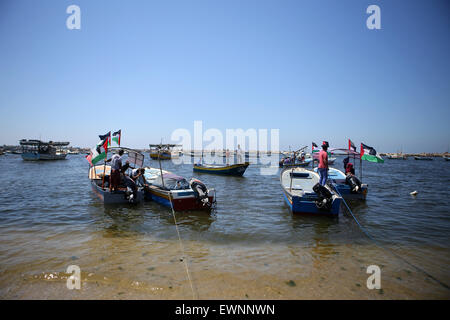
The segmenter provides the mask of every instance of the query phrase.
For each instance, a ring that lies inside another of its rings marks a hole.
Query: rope
[[[387,248],[378,243],[378,241],[373,238],[362,226],[359,222],[354,215],[352,211],[349,207],[347,203],[340,193],[337,188],[333,188],[341,198],[347,209],[359,227],[362,232],[371,240],[373,241],[375,245],[384,250],[390,253],[410,266],[415,269],[424,274],[445,288],[449,290],[450,290],[450,287],[446,284],[442,282],[424,270],[417,266],[411,263],[404,258],[400,256],[390,249]]]
[[[178,227],[176,218],[175,213],[172,202],[171,192],[169,192],[169,199],[171,206],[173,216],[175,224],[176,229],[178,236],[180,246],[183,256],[183,263],[184,261],[187,277],[189,281],[193,296],[193,299],[196,299],[195,290],[194,292],[193,284],[191,279],[189,270],[188,265],[186,260],[186,256],[184,248],[180,234]]]

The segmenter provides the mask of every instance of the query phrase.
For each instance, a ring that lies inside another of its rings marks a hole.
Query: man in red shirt
[[[322,149],[319,154],[319,161],[318,172],[320,177],[319,184],[323,186],[326,184],[328,176],[328,155],[327,151],[328,147],[328,143],[324,142],[323,141],[322,148]]]

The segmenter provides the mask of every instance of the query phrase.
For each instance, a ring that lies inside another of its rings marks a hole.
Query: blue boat
[[[328,180],[332,185],[345,200],[365,200],[367,195],[368,189],[368,184],[361,184],[361,188],[357,191],[353,191],[350,185],[346,183],[346,177],[345,173],[335,168],[329,168],[328,173]],[[314,171],[317,172],[317,168],[314,168]]]
[[[194,172],[206,173],[224,175],[238,176],[242,176],[246,170],[249,165],[249,162],[246,162],[241,164],[227,165],[218,165],[198,164],[194,164],[193,169]]]
[[[321,186],[318,184],[319,180],[319,176],[316,172],[297,167],[295,168],[288,168],[283,170],[280,175],[280,180],[285,201],[293,213],[298,213],[324,215],[331,215],[335,216],[339,215],[342,198],[335,193],[329,186]]]

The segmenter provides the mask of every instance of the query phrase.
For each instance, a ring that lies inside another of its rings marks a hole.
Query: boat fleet
[[[107,205],[128,204],[137,204],[147,201],[152,201],[176,211],[205,210],[210,212],[216,205],[216,190],[208,187],[197,178],[187,179],[175,173],[163,169],[161,161],[179,157],[183,152],[173,150],[181,145],[169,144],[150,144],[150,159],[159,161],[159,167],[144,166],[144,155],[141,151],[120,146],[111,147],[111,133],[99,137],[103,139],[86,157],[89,163],[88,177],[93,191],[100,201]],[[344,172],[335,167],[329,167],[327,183],[322,186],[319,182],[318,164],[319,154],[317,145],[313,142],[310,154],[306,153],[307,146],[283,155],[279,162],[280,172],[279,177],[283,198],[288,208],[294,213],[337,216],[340,212],[342,202],[350,200],[366,200],[369,185],[362,183],[363,153],[363,146],[372,150],[378,156],[373,148],[361,144],[361,153],[357,151],[349,139],[349,148],[336,148],[327,150],[329,165],[333,165],[338,155],[346,157],[347,163],[353,159],[352,167],[359,160],[360,178],[356,177],[354,170],[349,174],[346,161]],[[68,142],[48,142],[22,139],[20,142],[23,160],[61,160],[66,158]],[[203,163],[203,151],[199,160],[193,166],[193,173],[222,175],[242,177],[251,163],[242,160],[237,163],[229,164],[228,158],[230,153],[228,151],[222,155],[228,159],[223,165]],[[111,188],[111,156],[120,149],[127,155],[126,164],[120,169],[121,180],[117,188]],[[433,160],[428,157],[415,157],[416,160]],[[403,155],[389,157],[395,159],[404,159]],[[119,138],[114,141],[120,141],[120,129]],[[219,151],[216,156],[222,156]],[[444,157],[447,162],[450,158]],[[372,162],[383,162],[378,160]]]

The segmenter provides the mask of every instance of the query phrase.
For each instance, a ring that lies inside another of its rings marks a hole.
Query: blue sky
[[[334,1],[266,0],[116,1],[46,0],[41,1],[3,0],[0,5],[0,144],[16,144],[20,138],[37,138],[68,141],[77,146],[93,146],[98,140],[97,135],[112,130],[123,129],[123,143],[131,147],[147,147],[149,143],[168,142],[171,134],[177,128],[193,129],[193,120],[202,120],[204,128],[280,129],[280,144],[283,149],[328,140],[333,147],[346,146],[347,138],[375,147],[380,152],[394,152],[402,148],[404,152],[447,151],[450,142],[449,111],[450,96],[449,21],[450,6],[447,1],[374,1],[352,0]],[[381,7],[381,30],[368,30],[366,8],[373,3]],[[66,9],[71,3],[81,7],[81,30],[68,30]]]

